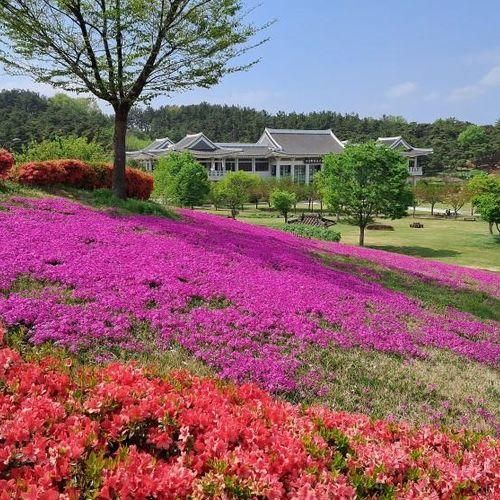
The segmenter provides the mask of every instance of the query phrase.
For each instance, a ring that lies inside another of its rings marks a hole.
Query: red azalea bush
[[[500,493],[500,448],[492,438],[474,436],[465,432],[450,434],[428,427],[413,429],[406,425],[372,420],[364,416],[333,412],[319,407],[306,410],[275,400],[253,385],[235,386],[182,373],[175,374],[168,381],[149,375],[131,366],[113,364],[103,368],[76,367],[63,360],[46,359],[36,362],[23,361],[18,353],[8,348],[0,348],[0,498],[135,498],[284,498],[309,499],[393,496],[408,498],[497,498]]]
[[[23,164],[17,167],[14,176],[15,180],[25,185],[36,186],[64,185],[84,189],[112,188],[112,174],[113,166],[108,164],[90,165],[82,161],[68,159],[70,160],[62,160],[31,162]],[[149,199],[153,189],[153,180],[152,176],[136,169],[126,168],[127,192],[128,197],[139,199]]]
[[[13,156],[8,150],[4,149],[0,149],[0,179],[5,178],[13,166],[14,162],[14,158]]]

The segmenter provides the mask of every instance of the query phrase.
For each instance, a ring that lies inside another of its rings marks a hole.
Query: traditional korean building
[[[226,143],[214,142],[203,133],[188,135],[176,143],[167,138],[157,140],[143,150],[127,153],[127,158],[138,161],[143,168],[150,171],[154,169],[154,165],[158,158],[172,152],[190,152],[200,163],[206,167],[211,180],[219,180],[231,171],[244,171],[264,177],[272,177],[276,178],[287,177],[298,183],[310,184],[316,173],[322,169],[325,154],[342,152],[345,146],[331,130],[295,130],[266,128],[257,143]],[[400,137],[380,138],[378,142],[399,150],[411,160],[409,175],[422,175],[421,170],[418,174],[418,157],[431,154],[433,150],[414,148]]]

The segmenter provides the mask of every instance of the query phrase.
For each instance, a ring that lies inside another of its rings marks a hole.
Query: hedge
[[[113,166],[109,164],[101,164],[93,165],[77,160],[67,159],[69,160],[38,161],[26,163],[17,166],[11,176],[16,181],[22,184],[32,186],[47,186],[60,185],[89,190],[112,187],[112,178]],[[126,168],[127,192],[128,197],[139,199],[148,199],[153,189],[153,180],[152,176],[136,169]]]
[[[319,240],[338,242],[341,238],[341,234],[331,229],[320,227],[303,225],[295,224],[285,224],[282,229],[287,232],[289,232],[302,237],[310,239],[321,239]]]
[[[10,171],[14,163],[14,158],[12,154],[8,151],[4,149],[0,149],[0,179],[1,179],[7,176],[9,171]]]

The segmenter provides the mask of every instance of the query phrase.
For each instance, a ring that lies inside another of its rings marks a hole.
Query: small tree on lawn
[[[173,189],[175,202],[180,206],[194,208],[195,205],[201,205],[206,201],[210,191],[210,184],[206,168],[196,162],[192,162],[184,165],[175,178]]]
[[[472,204],[477,207],[482,217],[489,225],[490,234],[493,234],[493,225],[500,231],[499,227],[500,221],[500,178],[491,175],[479,174],[469,181],[468,185],[468,189],[472,196]]]
[[[370,142],[364,144],[347,146],[342,153],[326,155],[324,159],[324,170],[320,175],[326,202],[333,211],[340,212],[346,215],[349,221],[359,227],[359,245],[364,246],[366,226],[372,221],[375,215],[380,214],[393,219],[401,218],[406,215],[407,209],[412,203],[412,194],[407,182],[407,161],[399,152],[377,144]]]
[[[284,218],[286,224],[288,221],[288,215],[294,206],[297,198],[295,193],[290,192],[281,190],[275,190],[271,195],[271,203],[274,208],[279,211]]]
[[[415,197],[420,200],[424,203],[428,203],[431,208],[431,215],[434,215],[434,211],[435,205],[439,202],[443,200],[444,190],[443,184],[429,181],[425,180],[417,181],[414,192]]]
[[[172,152],[161,158],[154,172],[154,184],[155,182],[154,194],[177,205],[192,208],[196,205],[202,204],[207,198],[210,192],[210,186],[207,170],[195,160],[195,158],[188,152],[182,153]]]
[[[134,103],[149,101],[155,97],[198,87],[210,87],[218,83],[224,75],[249,68],[255,61],[231,65],[232,61],[257,45],[249,42],[262,29],[245,21],[247,12],[242,0],[0,0],[0,62],[14,74],[26,74],[38,81],[73,92],[91,93],[110,104],[114,111],[114,152],[113,191],[121,198],[126,198],[125,159],[126,134],[129,114]]]
[[[480,213],[482,218],[489,224],[489,230],[490,234],[493,234],[493,226],[495,225],[497,230],[500,235],[500,192],[496,194],[494,193],[483,194],[477,198],[476,205]]]
[[[458,213],[463,206],[469,201],[471,200],[471,195],[468,189],[466,184],[460,183],[455,183],[449,182],[444,186],[443,191],[443,200],[452,207],[453,211],[455,217],[458,217]]]
[[[474,208],[477,204],[478,197],[482,195],[494,192],[499,188],[497,186],[500,181],[495,177],[484,172],[479,172],[470,179],[467,184],[467,189],[471,197],[471,215],[473,215]]]
[[[241,171],[236,172],[229,172],[225,178],[219,182],[218,190],[225,203],[231,211],[231,215],[235,220],[239,208],[248,202],[250,193],[258,181],[254,175]]]

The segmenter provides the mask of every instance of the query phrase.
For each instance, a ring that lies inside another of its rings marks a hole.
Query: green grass
[[[320,257],[323,262],[330,267],[346,271],[351,274],[360,275],[363,279],[374,280],[364,271],[369,270],[375,270],[377,274],[376,281],[390,289],[402,292],[421,301],[424,306],[444,314],[447,308],[451,306],[455,309],[472,314],[480,319],[500,321],[500,301],[484,292],[471,290],[450,288],[432,280],[423,280],[405,273],[391,270],[373,262],[355,257],[330,254],[321,254]]]
[[[108,208],[115,209],[126,214],[138,214],[160,216],[173,219],[178,217],[174,212],[163,205],[151,200],[139,200],[130,198],[125,201],[115,196],[111,190],[105,189],[101,189],[89,191],[66,187],[47,187],[41,188],[23,186],[19,184],[8,181],[0,184],[0,201],[4,201],[13,196],[37,198],[51,196],[59,196],[83,203],[99,209]]]
[[[398,418],[417,424],[429,424],[462,427],[481,432],[494,432],[494,427],[500,416],[500,379],[496,370],[480,364],[464,360],[448,352],[440,350],[429,350],[427,359],[406,360],[398,356],[359,349],[345,350],[332,346],[327,349],[313,349],[308,354],[308,361],[324,373],[323,384],[326,390],[322,397],[302,395],[293,401],[327,405],[337,411],[365,413],[375,418]]]
[[[488,225],[479,219],[475,222],[450,219],[413,219],[413,216],[394,221],[380,220],[376,222],[388,223],[394,227],[395,231],[366,231],[365,242],[368,247],[419,257],[441,261],[453,264],[486,269],[500,272],[500,237],[490,235],[488,231]],[[240,212],[238,219],[248,223],[276,228],[282,227],[283,219],[276,212],[265,209],[263,203],[258,211],[253,205],[247,205],[244,210]],[[331,229],[340,232],[342,236],[342,243],[353,245],[358,245],[359,229],[342,221]],[[203,210],[223,216],[227,216],[229,211],[223,210],[216,211],[205,206]],[[408,226],[415,220],[421,221],[424,225],[424,229],[413,229]],[[307,207],[299,205],[299,213]]]

